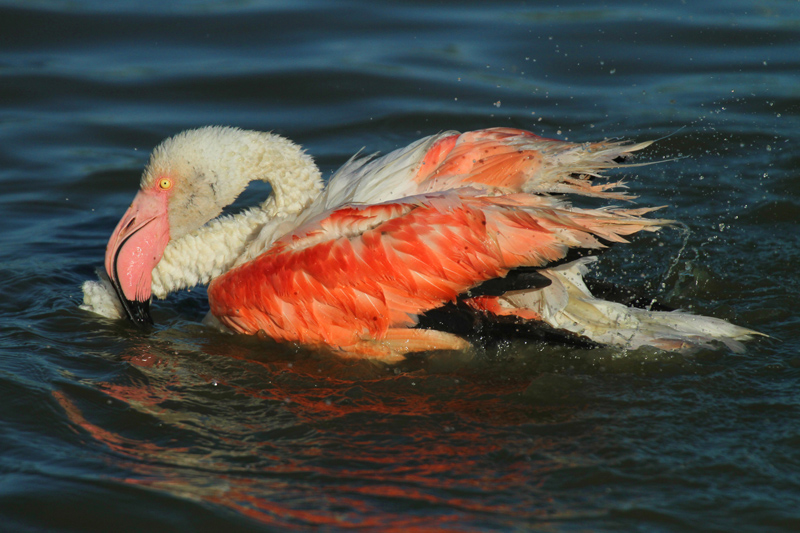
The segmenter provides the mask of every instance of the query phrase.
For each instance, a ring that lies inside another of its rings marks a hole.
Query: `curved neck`
[[[217,218],[195,231],[179,239],[173,240],[168,244],[161,259],[152,273],[152,294],[158,298],[165,298],[167,294],[181,289],[207,284],[213,279],[233,268],[243,256],[255,255],[251,249],[255,241],[261,241],[266,234],[273,234],[285,221],[294,219],[301,210],[279,210],[273,197],[271,197],[260,206],[249,209],[235,215]],[[268,239],[271,243],[276,236]]]
[[[313,161],[299,146],[284,138],[273,134],[229,128],[209,127],[183,133],[166,141],[156,149],[142,179],[143,186],[165,174],[187,176],[185,180],[176,183],[176,190],[170,202],[170,241],[152,274],[152,292],[161,299],[169,292],[205,283],[229,270],[262,232],[275,230],[281,223],[303,211],[319,194],[322,187],[321,175]],[[233,216],[216,217],[255,179],[269,182],[273,191],[271,196],[260,205]]]

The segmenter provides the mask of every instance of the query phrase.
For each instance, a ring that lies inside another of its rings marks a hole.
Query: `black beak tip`
[[[130,300],[125,303],[125,309],[130,321],[140,328],[145,329],[155,324],[150,314],[150,301],[148,300],[144,301]]]
[[[154,324],[153,320],[150,314],[150,299],[144,301],[132,300],[127,299],[124,294],[115,277],[109,276],[119,299],[124,309],[126,317],[135,325],[141,329],[146,329]]]

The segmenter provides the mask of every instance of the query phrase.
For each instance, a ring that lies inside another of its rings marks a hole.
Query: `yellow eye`
[[[172,180],[168,178],[161,178],[158,183],[159,188],[163,190],[167,190],[171,188],[173,184]]]

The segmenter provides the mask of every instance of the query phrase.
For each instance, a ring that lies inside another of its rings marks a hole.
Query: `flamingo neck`
[[[273,241],[275,237],[269,237],[288,221],[293,220],[302,209],[296,211],[277,208],[275,200],[271,197],[259,207],[252,208],[232,216],[226,216],[215,219],[196,231],[179,239],[171,241],[165,250],[162,258],[152,273],[152,294],[158,298],[165,298],[167,294],[179,290],[205,284],[234,267],[244,257],[258,254],[250,251],[257,238],[261,242],[266,234],[269,241]]]
[[[289,219],[293,220],[318,196],[322,186],[321,175],[313,161],[300,147],[288,140],[273,134],[227,128],[211,127],[187,132],[168,140],[157,149],[143,178],[143,187],[147,181],[169,172],[192,177],[185,189],[170,201],[170,241],[152,274],[152,293],[162,299],[170,292],[208,282],[232,268],[238,259],[245,254],[259,235],[273,233]],[[232,216],[216,217],[254,180],[268,181],[272,188],[272,195],[261,205]]]

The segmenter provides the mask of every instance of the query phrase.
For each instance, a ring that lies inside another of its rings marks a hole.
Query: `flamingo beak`
[[[140,328],[153,324],[149,309],[151,297],[152,271],[160,260],[169,240],[168,204],[166,196],[152,190],[142,190],[137,195],[114,231],[108,243],[105,258],[105,268],[129,319]]]

